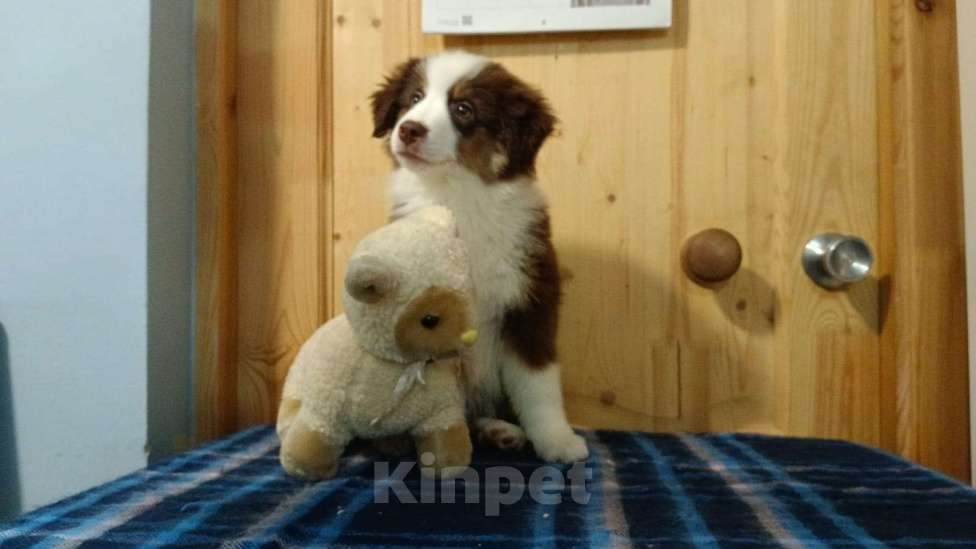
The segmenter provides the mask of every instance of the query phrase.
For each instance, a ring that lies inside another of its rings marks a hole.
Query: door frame
[[[976,320],[976,248],[976,34],[963,32],[963,29],[976,29],[976,10],[959,10],[957,18],[960,84],[960,98],[965,208],[969,332],[970,400],[970,408],[971,479],[976,485]]]

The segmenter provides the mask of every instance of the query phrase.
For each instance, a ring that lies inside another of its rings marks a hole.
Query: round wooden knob
[[[696,282],[708,284],[724,281],[733,276],[740,266],[742,258],[742,249],[736,238],[729,232],[721,229],[711,228],[700,232],[689,238],[684,245],[682,255],[682,263],[686,274]]]

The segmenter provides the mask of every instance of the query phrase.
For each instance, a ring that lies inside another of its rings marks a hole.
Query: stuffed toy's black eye
[[[422,326],[430,330],[432,330],[437,327],[440,321],[439,317],[435,315],[425,315],[421,320]]]

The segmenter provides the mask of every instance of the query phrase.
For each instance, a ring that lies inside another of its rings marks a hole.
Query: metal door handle
[[[823,233],[814,237],[805,245],[802,257],[803,268],[813,281],[824,288],[834,289],[866,279],[874,263],[874,254],[866,241],[856,236],[833,233]]]

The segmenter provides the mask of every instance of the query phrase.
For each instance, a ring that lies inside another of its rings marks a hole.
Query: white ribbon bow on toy
[[[462,352],[452,352],[438,357],[432,357],[412,363],[405,367],[394,388],[391,402],[380,415],[371,420],[369,424],[371,428],[388,415],[399,405],[416,383],[427,385],[423,376],[426,367],[442,359],[462,358]],[[477,330],[471,329],[461,335],[461,341],[466,345],[470,346],[477,340],[478,334]]]
[[[419,361],[407,366],[399,378],[394,388],[391,402],[383,412],[378,416],[370,421],[370,427],[372,427],[395,409],[405,397],[410,390],[418,382],[422,385],[427,384],[423,376],[427,366],[437,361],[434,357]]]

